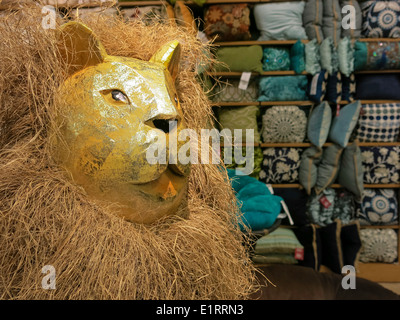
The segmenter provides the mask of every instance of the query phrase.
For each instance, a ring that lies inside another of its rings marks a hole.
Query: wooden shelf
[[[275,106],[286,106],[290,105],[305,106],[311,106],[317,104],[316,102],[312,101],[304,100],[306,101],[274,101],[260,102],[254,101],[232,102],[212,102],[212,107],[224,107],[247,106],[254,105],[262,107]],[[360,100],[362,104],[379,104],[396,103],[400,103],[400,100]],[[352,102],[345,101],[341,101],[338,105],[346,105]],[[332,105],[337,105],[333,103],[329,103]]]
[[[215,42],[214,45],[219,46],[249,46],[253,45],[270,46],[289,46],[294,44],[299,40],[274,40],[264,41],[251,40],[247,41],[235,41],[219,42]],[[310,41],[308,40],[300,40],[304,43],[308,43]]]
[[[400,265],[397,263],[393,264],[381,263],[361,263],[361,261],[358,265],[357,276],[363,278],[376,282],[400,282]]]
[[[260,3],[261,3],[284,2],[288,0],[206,0],[208,1],[204,4],[206,5],[215,4],[222,4],[243,3],[253,3],[251,4]],[[121,7],[142,6],[157,5],[162,4],[166,2],[165,0],[161,0],[157,1],[130,1],[120,2],[117,4]],[[185,1],[185,4],[190,5],[198,5],[193,1]],[[302,1],[300,0],[290,0],[293,1]]]
[[[287,71],[268,71],[260,73],[256,72],[252,72],[251,75],[254,76],[275,76],[304,75],[308,75],[308,73],[307,72],[303,72],[299,74],[295,73],[292,69]],[[210,72],[209,74],[210,76],[219,77],[217,76],[224,77],[240,77],[242,74],[242,72]]]
[[[290,105],[299,106],[310,106],[315,104],[314,102],[310,101],[263,101],[265,102],[260,102],[260,107],[267,106],[292,106]]]

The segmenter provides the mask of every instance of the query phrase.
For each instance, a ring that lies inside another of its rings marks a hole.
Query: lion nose
[[[162,131],[167,134],[175,129],[177,125],[177,119],[156,119],[152,120],[154,127]]]

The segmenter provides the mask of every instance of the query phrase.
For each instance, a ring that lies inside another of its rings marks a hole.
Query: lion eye
[[[112,98],[116,101],[125,102],[123,103],[128,103],[128,99],[126,95],[122,92],[118,90],[113,90],[111,93]]]
[[[176,94],[174,97],[174,100],[177,105],[178,103],[178,99]]]

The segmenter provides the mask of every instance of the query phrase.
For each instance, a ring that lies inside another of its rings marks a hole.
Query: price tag
[[[238,87],[238,88],[243,90],[247,90],[249,83],[249,81],[251,77],[251,72],[243,72],[241,76],[240,81]]]
[[[340,113],[340,106],[341,105],[337,104],[336,112],[336,116],[338,117]]]
[[[319,200],[322,205],[327,209],[333,204],[328,200],[326,196],[324,196],[326,195],[322,196]]]
[[[297,260],[302,260],[300,261],[304,260],[304,248],[296,248],[294,254],[294,258]]]

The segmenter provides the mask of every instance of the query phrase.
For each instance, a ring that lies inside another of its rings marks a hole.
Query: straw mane
[[[40,9],[30,8],[8,14],[0,22],[0,299],[246,299],[254,290],[254,270],[242,244],[242,235],[236,226],[237,212],[233,192],[226,180],[226,172],[214,165],[193,165],[190,178],[189,195],[189,217],[185,219],[176,217],[167,218],[148,226],[132,224],[114,215],[111,204],[91,201],[80,187],[75,185],[68,173],[55,165],[49,154],[48,142],[50,129],[57,115],[58,87],[65,78],[65,68],[57,53],[55,30],[44,30],[40,23],[42,16]],[[208,49],[184,30],[162,23],[146,26],[140,22],[130,23],[109,17],[85,22],[98,36],[109,54],[147,60],[165,42],[175,39],[181,41],[183,56],[181,70],[177,80],[177,89],[188,127],[198,130],[206,127],[212,116],[210,104],[195,76],[195,65]],[[54,266],[56,273],[56,290],[43,290],[41,269],[46,265]]]

